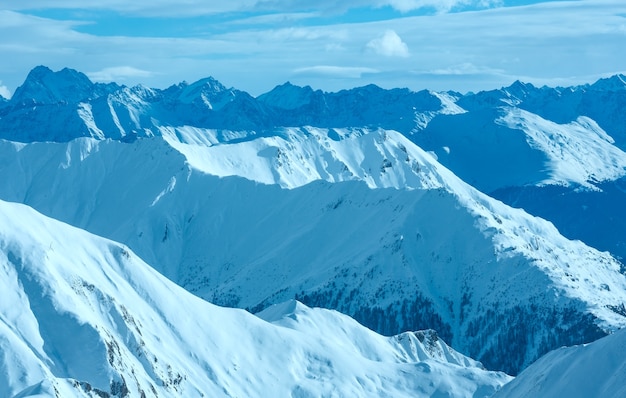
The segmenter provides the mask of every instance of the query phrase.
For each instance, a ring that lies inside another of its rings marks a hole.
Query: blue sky
[[[421,89],[471,91],[502,87],[518,79],[538,85],[565,85],[591,82],[601,77],[626,71],[626,3],[622,0],[537,1],[527,0],[359,0],[305,2],[290,0],[233,0],[226,2],[195,0],[135,0],[82,1],[76,0],[5,0],[0,11],[0,53],[4,61],[0,65],[0,95],[9,96],[34,66],[45,65],[55,70],[67,66],[84,72],[94,81],[115,81],[125,85],[143,84],[161,89],[186,79],[191,82],[211,75],[223,83],[258,95],[285,81],[331,91],[373,83],[386,87],[408,87],[415,90]]]

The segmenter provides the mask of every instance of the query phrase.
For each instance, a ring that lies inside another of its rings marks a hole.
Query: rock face
[[[494,189],[504,197],[517,189],[545,189],[556,186],[590,194],[622,178],[626,158],[602,125],[579,113],[576,120],[547,120],[529,110],[539,94],[546,100],[596,88],[540,89],[518,82],[509,88],[471,95],[381,89],[371,86],[331,94],[286,84],[258,98],[223,86],[211,78],[162,90],[86,84],[79,72],[53,72],[37,68],[23,87],[41,85],[87,87],[66,103],[50,88],[37,104],[23,118],[15,96],[0,109],[0,136],[21,142],[0,141],[0,198],[27,204],[49,216],[125,244],[165,276],[195,294],[214,303],[257,311],[294,298],[306,304],[340,310],[380,333],[392,336],[407,331],[432,328],[455,348],[483,362],[487,367],[515,374],[547,351],[561,346],[590,342],[625,325],[626,281],[623,265],[609,254],[564,238],[552,224],[488,197],[461,180],[441,163],[480,187]],[[578,148],[592,148],[594,157],[577,160]],[[506,173],[507,160],[518,174]],[[64,109],[53,114],[46,105]],[[618,96],[621,90],[601,91]],[[63,124],[64,116],[77,124]],[[23,124],[13,127],[11,117]]]

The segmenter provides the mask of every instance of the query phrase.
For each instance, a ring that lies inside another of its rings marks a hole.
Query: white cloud
[[[0,96],[1,96],[7,99],[10,99],[12,95],[10,91],[6,86],[2,84],[2,81],[0,81]]]
[[[395,9],[401,12],[409,12],[417,9],[428,8],[434,9],[438,12],[447,12],[456,7],[468,7],[487,8],[502,5],[503,1],[501,0],[382,0],[381,4],[390,6]]]
[[[504,74],[504,70],[487,67],[477,66],[471,63],[465,63],[459,64],[436,69],[426,72],[435,75],[493,75]]]
[[[294,83],[330,91],[371,83],[386,87],[400,86],[415,89],[473,91],[509,85],[513,80],[561,84],[589,82],[588,76],[602,76],[625,69],[626,55],[624,51],[626,3],[622,0],[582,0],[552,2],[516,7],[506,7],[480,11],[405,17],[364,23],[350,22],[341,23],[336,14],[314,26],[300,23],[256,26],[225,24],[214,30],[204,30],[193,37],[140,37],[85,34],[76,21],[63,21],[0,10],[0,51],[11,63],[0,63],[0,77],[12,93],[31,69],[41,63],[57,70],[67,66],[84,72],[93,71],[91,78],[102,80],[122,80],[128,85],[140,83],[153,87],[163,88],[183,80],[191,81],[211,75],[226,84],[258,95],[289,79]],[[180,23],[183,31],[188,20],[171,18],[168,23]],[[111,65],[132,65],[132,69],[109,69]],[[395,56],[364,56],[364,51]],[[346,0],[350,7],[366,0]],[[321,8],[330,7],[330,0],[321,0]],[[383,1],[372,0],[369,5],[382,5]],[[190,36],[195,30],[186,29]]]
[[[283,13],[267,14],[256,16],[239,19],[228,23],[235,25],[247,25],[262,24],[271,25],[269,24],[278,25],[284,25],[293,24],[299,21],[321,16],[319,13],[307,12],[299,12],[295,13]]]
[[[125,81],[129,79],[146,78],[153,76],[152,72],[147,71],[128,66],[118,66],[114,67],[108,67],[99,71],[86,73],[91,80],[98,82],[116,82]]]
[[[318,65],[320,66],[315,66],[299,68],[293,71],[294,75],[300,75],[322,77],[355,78],[360,78],[365,74],[371,74],[379,72],[376,69],[364,67],[346,67],[338,66]]]
[[[396,32],[392,30],[387,30],[383,35],[368,42],[366,48],[378,54],[389,57],[409,57],[409,50],[407,44],[403,42]]]
[[[370,7],[380,7],[389,6],[401,12],[406,12],[423,8],[431,8],[443,13],[459,6],[472,6],[482,8],[502,4],[502,0],[346,0],[339,2],[335,0],[319,0],[315,2],[299,2],[291,0],[241,0],[219,1],[193,0],[178,1],[170,0],[94,0],[90,1],[78,0],[5,0],[4,9],[16,10],[73,9],[110,10],[130,15],[153,16],[191,16],[208,15],[229,12],[259,12],[302,13],[317,12],[323,14],[340,14],[351,9],[360,9]]]

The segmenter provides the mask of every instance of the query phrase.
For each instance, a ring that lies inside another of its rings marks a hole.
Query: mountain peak
[[[257,100],[277,108],[288,110],[297,109],[312,102],[312,97],[315,92],[310,86],[300,87],[302,86],[293,85],[290,81],[276,87],[268,92],[259,96]]]
[[[29,73],[27,77],[27,80],[36,79],[40,79],[47,75],[55,73],[52,70],[46,66],[42,65],[39,65],[32,69]]]
[[[208,77],[199,80],[191,84],[184,82],[175,86],[170,87],[167,91],[178,92],[178,100],[185,104],[194,104],[200,107],[215,110],[219,109],[234,99],[235,93],[235,89],[229,89],[213,77]]]
[[[619,91],[626,90],[626,76],[622,74],[617,74],[607,78],[602,78],[600,79],[590,86],[593,89],[603,91]]]
[[[205,89],[216,93],[225,91],[229,90],[223,84],[211,76],[202,79],[190,85],[190,87],[201,87]]]
[[[522,99],[528,95],[531,92],[536,90],[536,87],[530,83],[525,83],[519,80],[514,81],[509,87],[503,88],[503,91],[510,96],[518,99]]]
[[[36,104],[75,103],[92,96],[94,89],[94,85],[85,74],[69,68],[65,68],[57,72],[55,72],[45,66],[38,66],[31,70],[22,86],[17,88],[11,102],[18,103],[23,103],[32,102]]]

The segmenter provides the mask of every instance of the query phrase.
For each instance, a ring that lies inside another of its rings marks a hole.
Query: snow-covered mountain
[[[192,84],[182,83],[164,90],[87,84],[79,73],[36,68],[23,86],[47,86],[42,95],[32,92],[32,102],[16,96],[0,108],[0,136],[12,141],[0,141],[0,198],[28,204],[44,214],[123,243],[160,272],[188,290],[214,303],[257,310],[295,298],[309,305],[336,309],[387,336],[407,330],[433,328],[456,349],[482,361],[489,368],[516,373],[553,348],[592,341],[626,325],[626,282],[624,266],[610,255],[563,237],[552,224],[492,199],[462,181],[442,164],[483,190],[562,186],[580,192],[596,192],[623,177],[624,153],[613,143],[609,127],[580,112],[574,119],[551,120],[520,105],[539,93],[547,100],[555,91],[517,83],[506,89],[469,95],[380,89],[374,85],[330,94],[286,84],[256,98],[208,78]],[[61,87],[77,87],[72,101],[50,94],[65,92]],[[569,90],[584,93],[592,86]]]
[[[424,149],[434,152],[441,163],[477,188],[511,205],[523,208],[534,214],[550,220],[569,238],[578,239],[622,258],[626,258],[626,224],[618,222],[621,205],[626,198],[622,189],[625,177],[626,115],[623,110],[626,103],[626,76],[617,75],[586,86],[563,88],[536,87],[519,82],[502,89],[460,96],[455,104],[467,112],[448,115],[439,115],[424,128],[413,133],[410,138]]]
[[[262,132],[280,127],[296,127],[306,125],[321,127],[381,127],[409,132],[417,124],[424,123],[439,113],[450,113],[456,109],[451,99],[446,95],[423,91],[417,93],[404,89],[384,90],[374,85],[335,93],[328,93],[286,84],[255,99],[246,92],[227,88],[214,79],[209,78],[190,84],[184,82],[164,90],[150,89],[140,86],[130,88],[113,84],[94,84],[82,73],[68,69],[54,72],[43,65],[32,70],[10,101],[0,105],[0,138],[21,142],[42,141],[64,142],[79,137],[109,138],[129,140],[157,134],[160,126],[190,126],[222,130]]]
[[[421,396],[488,397],[510,379],[506,374],[483,370],[481,364],[452,350],[432,331],[406,333],[392,337],[379,336],[338,312],[310,308],[293,301],[270,307],[256,317],[242,310],[220,308],[199,299],[159,275],[126,247],[47,218],[25,206],[0,201],[0,285],[3,298],[0,303],[0,397],[149,397],[236,396]]]
[[[458,349],[483,361],[489,367],[515,373],[552,348],[593,340],[626,324],[626,319],[617,309],[626,299],[626,282],[620,264],[608,255],[562,237],[552,225],[494,201],[465,184],[401,134],[386,130],[290,129],[277,131],[273,136],[239,138],[217,145],[211,131],[188,128],[162,128],[160,136],[128,143],[83,138],[66,143],[2,143],[0,195],[6,199],[28,204],[48,215],[126,244],[164,275],[194,293],[217,304],[260,310],[271,304],[297,298],[309,305],[338,309],[379,332],[390,335],[406,330],[434,328]]]
[[[547,354],[520,374],[517,378],[495,394],[494,398],[508,398],[541,397],[550,398],[567,397],[576,398],[599,397],[621,397],[626,396],[626,335],[626,330],[622,330],[590,344],[572,347],[564,347]]]

